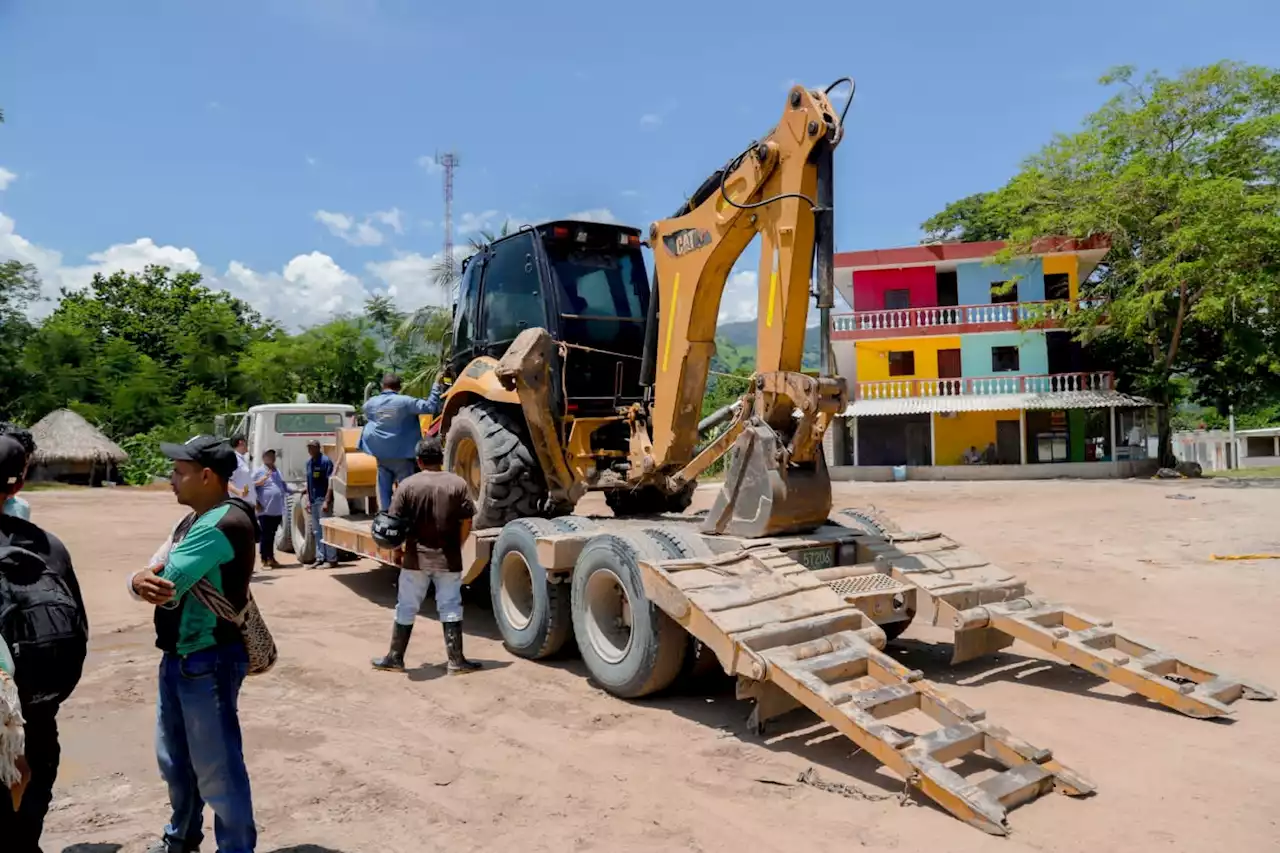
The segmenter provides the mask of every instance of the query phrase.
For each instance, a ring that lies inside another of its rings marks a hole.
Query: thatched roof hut
[[[30,428],[37,447],[32,459],[29,479],[49,479],[87,481],[91,484],[112,478],[114,468],[128,459],[128,455],[104,434],[78,414],[68,409],[58,409],[48,414]]]

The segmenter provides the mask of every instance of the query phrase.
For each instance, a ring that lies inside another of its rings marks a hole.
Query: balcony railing
[[[1061,392],[1074,391],[1114,391],[1114,372],[1086,372],[1022,376],[1018,375],[936,379],[896,379],[856,383],[855,399],[878,399]]]
[[[1100,300],[1062,300],[958,306],[944,306],[857,312],[832,317],[832,331],[854,337],[872,337],[971,331],[968,327],[1013,327],[1026,323],[1056,325],[1078,308],[1093,308],[1101,305]]]

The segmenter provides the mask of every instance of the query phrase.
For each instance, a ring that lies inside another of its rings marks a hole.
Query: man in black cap
[[[25,761],[31,778],[19,805],[15,808],[6,790],[0,793],[0,848],[7,853],[39,853],[41,834],[61,759],[57,720],[59,708],[77,686],[87,652],[88,624],[82,596],[67,549],[55,536],[23,518],[0,513],[0,634],[14,656],[14,676],[25,720]],[[5,434],[0,437],[0,505],[22,488],[29,456],[22,443]]]
[[[250,577],[255,564],[256,525],[251,507],[241,499],[228,496],[227,487],[239,461],[229,443],[210,436],[198,436],[181,445],[161,444],[161,451],[174,462],[171,485],[179,503],[193,511],[176,526],[169,544],[158,553],[150,568],[129,577],[133,595],[155,606],[156,646],[163,651],[159,679],[157,752],[162,776],[168,785],[172,815],[163,837],[148,853],[190,853],[202,844],[203,808],[207,804],[214,810],[217,848],[221,853],[252,853],[256,844],[256,831],[237,708],[239,690],[248,670],[248,658],[238,626],[220,619],[190,593],[198,582],[207,581],[239,610],[247,604]]]

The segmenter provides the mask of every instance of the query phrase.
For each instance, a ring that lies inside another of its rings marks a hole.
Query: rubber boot
[[[387,671],[403,672],[405,668],[404,657],[413,629],[413,625],[402,625],[398,623],[393,623],[393,633],[389,651],[386,656],[372,661],[372,665],[375,669]]]
[[[483,664],[467,660],[463,653],[463,634],[461,622],[444,622],[443,627],[446,648],[448,655],[447,671],[449,675],[466,674],[481,669]]]

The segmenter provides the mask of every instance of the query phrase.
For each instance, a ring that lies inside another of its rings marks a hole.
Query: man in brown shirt
[[[462,573],[461,545],[469,534],[475,509],[465,482],[455,474],[443,471],[443,450],[439,438],[429,436],[418,443],[416,450],[418,472],[398,483],[388,513],[406,522],[408,529],[398,583],[397,603],[390,650],[386,656],[372,661],[374,669],[404,671],[404,657],[416,616],[433,582],[437,609],[443,628],[448,657],[447,669],[450,675],[472,672],[482,667],[463,656],[461,583]]]

